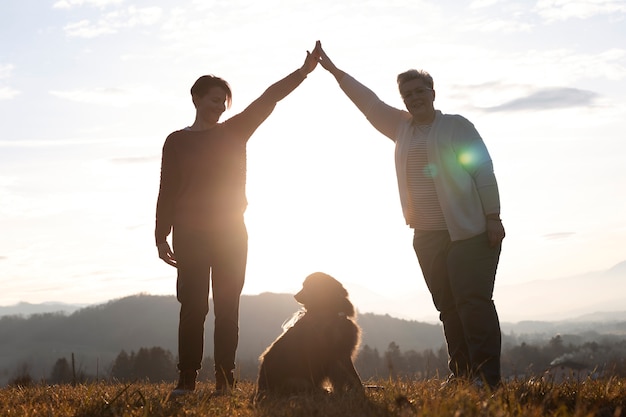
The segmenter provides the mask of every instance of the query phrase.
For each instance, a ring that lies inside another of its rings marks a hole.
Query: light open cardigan
[[[433,124],[427,139],[428,162],[434,166],[435,174],[433,178],[438,198],[452,241],[467,239],[480,234],[486,231],[486,214],[500,214],[500,202],[498,188],[491,159],[484,142],[471,122],[459,115],[444,114],[437,109]],[[370,90],[346,73],[339,83],[340,87],[366,117],[373,126],[396,143],[395,154],[395,163],[400,199],[403,212],[407,224],[411,201],[409,197],[407,179],[407,164],[409,147],[415,128],[411,114],[406,111],[392,107],[383,102]]]

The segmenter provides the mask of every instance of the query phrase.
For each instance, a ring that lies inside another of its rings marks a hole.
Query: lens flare
[[[469,166],[473,164],[475,160],[475,159],[474,155],[470,152],[465,152],[461,153],[458,158],[460,164],[464,166]]]

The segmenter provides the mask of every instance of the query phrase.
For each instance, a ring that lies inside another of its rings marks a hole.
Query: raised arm
[[[310,72],[314,70],[317,65],[318,57],[308,51],[301,67],[284,78],[276,82],[266,89],[262,95],[255,100],[243,111],[225,122],[230,128],[235,129],[245,138],[249,138],[256,129],[273,111],[277,103],[288,95],[300,85]]]
[[[256,101],[264,99],[275,103],[283,99],[295,89],[307,76],[310,73],[314,70],[317,64],[317,57],[308,51],[303,65],[298,70],[268,87],[264,93]]]
[[[320,41],[317,41],[313,54],[318,57],[320,65],[334,76],[340,87],[349,98],[366,117],[373,126],[384,135],[395,141],[398,127],[399,124],[406,121],[412,116],[407,112],[388,105],[378,98],[374,92],[340,69],[333,63],[323,49]]]

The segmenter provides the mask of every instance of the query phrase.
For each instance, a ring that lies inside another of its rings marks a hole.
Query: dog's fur
[[[353,358],[359,345],[361,330],[355,321],[356,313],[354,307],[348,298],[348,293],[339,281],[324,273],[317,272],[308,276],[303,283],[303,288],[294,297],[304,308],[291,319],[290,327],[285,326],[285,332],[273,342],[262,355],[257,385],[257,394],[285,394],[326,389],[329,384],[334,392],[353,390],[363,391],[363,385],[353,363]]]

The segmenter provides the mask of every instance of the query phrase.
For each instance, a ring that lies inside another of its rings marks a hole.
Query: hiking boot
[[[235,387],[235,382],[234,378],[233,371],[224,372],[220,370],[216,370],[215,374],[216,378],[216,388],[213,395],[224,395],[229,393],[233,391]]]
[[[197,371],[179,371],[179,380],[177,385],[174,389],[170,394],[170,398],[176,398],[193,392],[195,389],[197,375]]]

